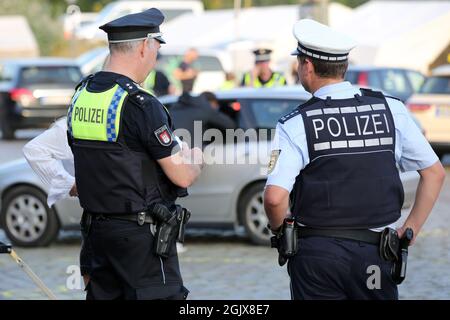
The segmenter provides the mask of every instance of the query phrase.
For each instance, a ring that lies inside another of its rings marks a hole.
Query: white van
[[[172,0],[159,1],[155,0],[141,1],[118,1],[112,2],[107,5],[101,10],[96,18],[93,22],[80,27],[75,30],[75,37],[81,40],[106,40],[106,34],[98,28],[100,26],[125,15],[140,12],[152,8],[157,8],[162,11],[165,17],[165,22],[169,21],[183,14],[188,13],[201,14],[204,10],[203,2],[196,0],[188,0],[184,1]]]

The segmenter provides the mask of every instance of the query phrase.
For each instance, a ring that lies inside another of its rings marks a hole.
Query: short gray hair
[[[111,54],[118,53],[128,53],[134,51],[145,39],[143,40],[136,40],[128,41],[113,43],[109,42],[109,49]],[[149,39],[149,47],[153,47],[155,39]]]

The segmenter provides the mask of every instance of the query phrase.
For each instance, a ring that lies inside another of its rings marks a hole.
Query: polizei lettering
[[[363,104],[365,105],[347,106],[319,107],[304,111],[303,121],[307,130],[312,152],[320,152],[320,155],[329,154],[373,151],[380,150],[392,150],[394,142],[395,132],[390,112],[384,104]]]
[[[100,124],[104,122],[104,111],[103,109],[87,107],[80,107],[76,106],[74,109],[73,114],[73,119],[76,121],[84,122],[89,123],[93,123]]]

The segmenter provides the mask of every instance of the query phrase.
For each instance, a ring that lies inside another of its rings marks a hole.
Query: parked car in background
[[[16,129],[26,128],[46,127],[57,118],[65,115],[76,85],[82,77],[81,71],[77,64],[71,60],[58,58],[35,58],[31,59],[25,59],[5,60],[0,62],[0,125],[3,139],[13,139]]]
[[[238,128],[245,129],[269,129],[267,136],[260,134],[257,141],[221,141],[217,139],[204,148],[206,165],[202,174],[189,190],[190,197],[180,199],[179,203],[190,209],[192,214],[188,227],[215,227],[244,229],[250,240],[257,244],[268,244],[271,234],[266,226],[268,222],[263,205],[263,192],[271,148],[270,145],[275,126],[279,118],[310,98],[310,94],[298,86],[264,89],[240,88],[216,93],[220,106],[220,110],[234,119]],[[30,246],[45,245],[55,239],[59,229],[79,228],[81,212],[77,199],[72,198],[58,202],[50,208],[46,205],[47,187],[41,182],[25,160],[21,159],[0,167],[0,225],[14,244]],[[400,173],[405,192],[405,208],[413,202],[419,175],[415,172]],[[233,164],[223,164],[213,163],[213,149],[224,150],[224,155],[232,155]],[[178,96],[167,96],[160,99],[169,109],[177,100]],[[255,164],[248,160],[257,153]]]
[[[75,37],[81,40],[106,41],[106,34],[97,28],[102,25],[128,14],[137,13],[155,7],[162,11],[165,17],[165,23],[185,13],[201,13],[205,10],[202,2],[197,0],[177,0],[163,1],[159,0],[143,1],[136,1],[115,1],[108,4],[101,10],[92,23],[86,24],[75,29]]]
[[[425,135],[439,157],[441,157],[446,153],[450,153],[450,64],[444,65],[432,70],[430,78],[428,77],[418,93],[414,94],[408,101],[407,105],[410,111],[416,116],[424,130]]]
[[[225,73],[231,71],[232,65],[231,58],[227,53],[220,50],[203,48],[198,48],[199,57],[194,64],[194,68],[198,69],[199,73],[194,84],[193,92],[213,91],[218,90],[225,80]],[[163,45],[158,52],[162,55],[156,65],[156,69],[165,73],[171,83],[175,85],[181,93],[181,87],[173,75],[174,70],[178,67],[183,58],[184,53],[190,48],[182,47],[174,47]],[[87,75],[101,70],[109,51],[107,47],[100,47],[89,51],[79,56],[76,60],[84,75]]]
[[[413,70],[398,68],[367,66],[354,66],[350,65],[344,79],[354,84],[363,87],[378,88],[387,94],[398,98],[405,102],[411,95],[419,90],[425,79],[425,76],[419,72]]]

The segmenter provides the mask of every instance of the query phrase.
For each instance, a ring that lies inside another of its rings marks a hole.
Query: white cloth
[[[291,192],[297,176],[306,166],[310,162],[304,124],[300,114],[288,120],[283,124],[279,122],[277,125],[275,137],[273,141],[272,150],[281,150],[280,154],[272,171],[269,175],[266,185],[275,185],[283,188]],[[438,159],[427,140],[414,122],[403,103],[395,99],[387,98],[387,102],[394,119],[396,134],[395,157],[397,163],[401,171],[415,171],[427,168],[436,163]],[[314,93],[314,96],[320,99],[325,99],[328,95],[333,99],[344,99],[353,98],[355,94],[361,94],[360,90],[354,87],[348,82],[343,82],[335,84],[328,85],[321,88]],[[385,227],[372,230],[376,231],[381,231]],[[394,227],[394,224],[389,227]]]
[[[27,143],[23,148],[23,154],[34,171],[49,188],[47,202],[50,207],[56,202],[69,196],[69,192],[75,183],[74,172],[74,164],[73,155],[68,143],[66,131],[67,131],[66,117],[58,120],[48,129],[44,132]]]

